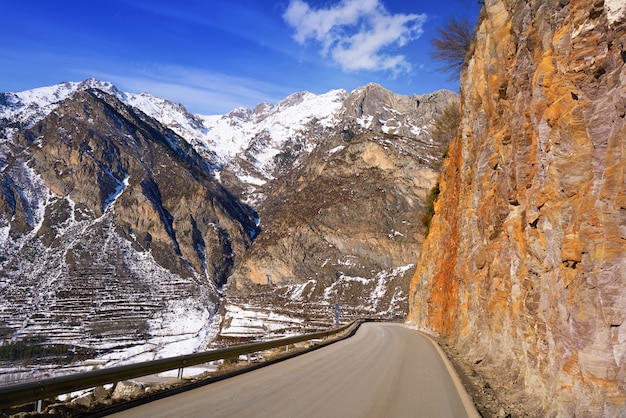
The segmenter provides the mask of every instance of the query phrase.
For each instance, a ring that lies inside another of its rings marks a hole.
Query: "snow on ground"
[[[105,200],[103,206],[105,212],[119,197],[120,197],[124,190],[128,187],[129,183],[129,176],[126,174],[124,178],[120,183],[118,180],[118,185],[114,191]],[[113,178],[115,178],[112,173],[108,174]]]
[[[411,130],[410,128],[411,133],[415,135],[416,137],[420,136],[421,132],[424,130],[428,131],[427,130],[427,127],[421,127],[411,126]],[[432,142],[432,139],[431,140]]]
[[[261,186],[266,184],[268,182],[265,180],[261,179],[248,175],[239,175],[241,176],[237,176],[241,181],[247,184],[253,184],[251,185]]]
[[[311,279],[304,283],[300,284],[290,285],[289,293],[292,300],[300,300],[304,297],[304,292],[307,287],[311,287],[309,293],[314,289],[317,284],[317,280]]]
[[[414,267],[414,263],[409,265],[397,267],[390,270],[384,270],[377,273],[372,278],[368,278],[353,276],[341,275],[338,280],[324,290],[324,299],[333,302],[342,293],[343,289],[348,288],[353,284],[357,284],[372,290],[366,292],[368,296],[366,304],[360,308],[367,310],[380,313],[382,308],[380,304],[385,296],[389,294],[390,290],[390,281],[394,278],[404,274],[409,270]],[[402,297],[399,293],[403,293],[399,288],[393,290],[392,302],[386,312],[392,313],[394,304]]]
[[[257,338],[262,337],[269,333],[275,332],[282,329],[287,325],[302,324],[303,320],[285,315],[278,314],[274,312],[248,306],[227,305],[225,317],[220,335],[224,337],[237,338]]]
[[[356,121],[362,128],[366,129],[370,129],[372,125],[373,120],[373,116],[371,115],[365,115],[361,118],[357,118]]]

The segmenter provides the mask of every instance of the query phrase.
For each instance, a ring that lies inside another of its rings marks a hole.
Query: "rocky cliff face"
[[[15,343],[32,335],[48,344],[85,347],[100,352],[136,346],[135,353],[164,350],[169,343],[185,340],[183,351],[189,351],[209,339],[207,327],[218,303],[217,287],[225,281],[235,262],[246,250],[256,229],[253,212],[237,200],[214,179],[211,168],[188,143],[153,119],[102,91],[90,89],[78,92],[58,105],[55,110],[29,129],[17,131],[12,140],[0,142],[0,325],[2,338]]]
[[[460,134],[451,145],[440,183],[441,194],[435,205],[436,212],[411,285],[409,324],[431,331],[456,348],[491,385],[506,395],[515,416],[515,405],[535,416],[623,416],[626,406],[626,123],[626,4],[621,1],[547,1],[487,0],[462,80],[463,121]]]
[[[256,207],[260,216],[262,231],[228,281],[222,337],[243,337],[260,338],[313,324],[327,326],[334,321],[336,302],[343,322],[355,316],[405,317],[407,310],[408,282],[423,239],[424,228],[420,220],[428,194],[440,170],[445,144],[433,141],[429,133],[435,118],[459,96],[444,90],[419,97],[396,95],[376,85],[369,85],[346,96],[338,129],[327,129],[315,149],[296,158],[293,166],[279,177],[255,189],[267,197]],[[268,310],[282,317],[267,326],[268,319],[259,320]]]

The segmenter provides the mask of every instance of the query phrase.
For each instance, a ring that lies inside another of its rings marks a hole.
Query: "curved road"
[[[455,374],[451,376],[449,362],[443,360],[439,349],[425,336],[400,324],[367,323],[362,325],[357,333],[352,337],[312,352],[247,373],[125,411],[113,416],[128,417],[318,417],[479,417],[471,401],[462,387],[460,395],[458,379]]]

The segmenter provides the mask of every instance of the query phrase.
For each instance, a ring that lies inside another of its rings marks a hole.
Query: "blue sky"
[[[274,103],[292,93],[305,90],[318,94],[340,88],[349,90],[373,81],[400,94],[422,94],[442,88],[457,90],[458,85],[436,70],[439,64],[429,58],[430,42],[436,28],[450,16],[467,16],[474,22],[480,9],[477,0],[281,0],[202,1],[192,0],[165,1],[161,0],[94,0],[88,1],[6,0],[1,8],[2,22],[0,26],[0,91],[19,91],[69,81],[79,81],[91,77],[113,82],[120,90],[138,93],[143,91],[184,104],[191,112],[205,114],[225,113],[238,106],[252,107],[263,100]]]

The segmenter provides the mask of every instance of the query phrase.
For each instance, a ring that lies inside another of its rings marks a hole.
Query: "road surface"
[[[352,337],[312,352],[244,374],[134,408],[112,416],[121,417],[320,417],[328,418],[341,417],[479,417],[464,389],[458,390],[458,378],[450,376],[450,368],[442,358],[439,349],[425,336],[400,324],[378,323],[367,323],[362,325],[357,333]]]

